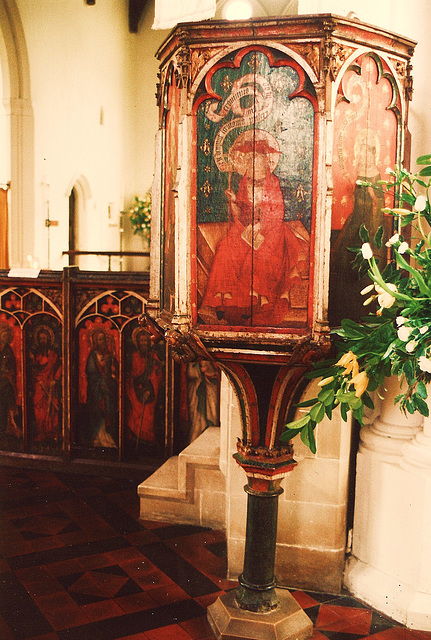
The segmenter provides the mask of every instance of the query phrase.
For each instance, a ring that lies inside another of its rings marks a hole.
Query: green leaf
[[[352,412],[353,417],[362,425],[363,425],[363,414],[364,408],[362,402],[361,405],[357,408],[355,408]]]
[[[311,423],[309,423],[306,428],[302,430],[300,436],[303,443],[309,448],[312,453],[316,454],[316,443],[314,433],[314,425]]]
[[[368,230],[364,224],[362,223],[359,230],[359,234],[360,238],[363,243],[369,243],[370,241]]]
[[[280,440],[284,442],[288,441],[292,439],[297,436],[300,431],[300,429],[287,429],[287,430],[281,433],[280,436]]]
[[[431,165],[431,154],[425,154],[427,155],[423,155],[417,158],[416,163],[419,165]]]
[[[340,404],[340,410],[343,421],[347,422],[348,416],[349,406],[348,404],[343,402],[343,403]]]
[[[374,409],[374,404],[370,396],[367,392],[364,392],[363,396],[362,394],[362,399],[364,406],[372,410]]]
[[[410,273],[417,284],[420,291],[424,296],[431,297],[431,289],[427,286],[423,277],[418,270],[409,265],[405,259],[398,253],[396,253],[396,260],[399,265]],[[395,292],[395,298],[397,295]]]
[[[309,414],[312,420],[317,423],[320,423],[324,417],[325,413],[325,408],[324,404],[320,403],[318,404],[317,404],[310,410]]]
[[[335,393],[333,388],[324,388],[319,392],[318,396],[318,400],[326,406],[330,405],[334,402]]]
[[[422,398],[425,399],[428,397],[427,390],[426,386],[423,381],[419,381],[416,389],[416,393]]]
[[[413,403],[415,404],[416,408],[423,416],[428,417],[429,415],[429,409],[427,403],[416,393],[417,394],[413,394],[412,399]]]
[[[313,399],[306,400],[296,404],[295,406],[298,408],[306,408],[312,406],[317,403],[317,398],[311,398]]]
[[[431,166],[427,166],[425,167],[419,171],[419,175],[423,177],[427,176],[425,177],[431,176]]]
[[[307,424],[309,423],[310,419],[310,414],[307,413],[306,415],[296,420],[290,422],[285,425],[285,428],[296,430],[298,430],[302,428]]]
[[[380,225],[374,237],[374,243],[378,249],[381,249],[383,242],[383,236],[384,230],[382,225]]]

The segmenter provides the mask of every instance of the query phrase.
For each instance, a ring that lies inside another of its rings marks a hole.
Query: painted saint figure
[[[17,372],[15,355],[11,346],[13,338],[13,331],[9,324],[5,322],[0,322],[0,433],[4,433],[17,437],[21,437],[21,431],[17,425],[15,420],[18,413],[16,398],[16,376]]]
[[[153,443],[157,443],[156,433],[157,407],[163,383],[163,371],[162,364],[155,350],[151,348],[151,340],[145,330],[138,328],[133,331],[132,339],[136,349],[133,353],[126,381],[126,390],[129,403],[127,411],[127,424],[137,443],[141,441]]]
[[[357,173],[353,190],[353,199],[352,209],[340,231],[333,231],[332,235],[330,289],[331,293],[329,311],[329,320],[332,325],[339,325],[342,318],[346,317],[357,320],[363,315],[363,302],[360,292],[368,282],[368,278],[359,276],[352,266],[354,255],[349,249],[360,245],[361,241],[359,233],[362,224],[366,227],[372,239],[381,225],[384,229],[385,238],[389,238],[392,233],[390,217],[383,214],[382,209],[385,205],[383,194],[377,187],[382,175],[379,168],[380,160],[380,142],[377,134],[369,128],[360,131],[355,140],[354,149],[354,168]],[[384,243],[380,250],[374,249],[374,255],[379,261],[383,269],[387,257]],[[367,181],[371,186],[363,186],[356,181]]]
[[[189,441],[190,443],[198,437],[207,427],[219,425],[219,411],[220,381],[219,372],[211,361],[202,361],[188,363],[187,368],[187,392],[189,419],[190,430],[189,433]]]
[[[97,328],[90,333],[91,348],[86,365],[87,389],[87,406],[90,430],[90,444],[95,447],[107,447],[112,448],[117,446],[113,436],[118,423],[118,374],[119,370],[118,361],[113,352],[111,341],[111,337],[108,332],[101,328]]]
[[[285,206],[279,178],[273,173],[281,156],[275,137],[263,130],[248,130],[239,135],[229,151],[229,165],[240,177],[237,190],[232,189],[232,175],[229,173],[229,185],[226,191],[229,211],[229,230],[223,239],[218,243],[199,313],[201,319],[208,323],[260,326],[276,326],[288,322],[288,313],[299,303],[302,309],[307,307],[309,255],[309,233],[299,220],[285,221]]]
[[[54,347],[54,334],[51,328],[45,325],[41,325],[34,332],[34,343],[30,351],[30,357],[32,381],[32,395],[35,426],[35,441],[56,441],[59,437],[61,398],[61,380],[62,370],[60,357]]]

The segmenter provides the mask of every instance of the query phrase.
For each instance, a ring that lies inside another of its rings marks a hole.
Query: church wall
[[[87,184],[85,220],[81,220],[79,249],[119,250],[120,246],[119,215],[122,209],[131,205],[135,194],[144,195],[151,185],[153,173],[154,139],[157,129],[157,111],[155,98],[157,67],[154,54],[165,33],[151,31],[153,12],[151,5],[143,16],[138,34],[128,33],[128,1],[105,0],[92,6],[71,0],[54,3],[43,0],[16,0],[23,27],[29,60],[31,93],[34,121],[34,211],[26,211],[24,215],[34,218],[34,236],[32,254],[42,268],[58,269],[67,263],[60,252],[68,248],[68,196],[75,181],[80,178]],[[48,232],[44,222],[49,212],[50,219],[59,223],[49,229],[50,253],[48,257]],[[138,237],[130,245],[122,248],[142,250]],[[91,263],[91,268],[106,268],[102,258]],[[25,256],[14,256],[14,262],[25,262],[20,266],[28,266]]]

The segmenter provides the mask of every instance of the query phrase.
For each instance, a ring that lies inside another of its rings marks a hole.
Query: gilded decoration
[[[182,46],[177,52],[174,61],[174,65],[176,81],[179,88],[188,88],[191,77],[191,59],[190,50],[188,46]]]
[[[299,54],[309,65],[312,69],[316,75],[316,77],[319,77],[320,71],[320,43],[307,43],[305,44],[293,45],[289,45],[289,48]]]
[[[325,39],[323,49],[323,68],[325,76],[329,75],[330,79],[334,82],[344,62],[354,53],[355,49],[333,41],[328,35]]]
[[[198,49],[193,50],[191,57],[191,79],[192,83],[194,82],[201,69],[207,64],[207,62],[215,58],[219,53],[222,49],[220,47],[216,48],[212,48]]]

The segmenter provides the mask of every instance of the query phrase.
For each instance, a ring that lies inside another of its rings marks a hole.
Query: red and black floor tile
[[[214,640],[206,618],[206,608],[219,596],[237,585],[226,579],[226,541],[222,532],[199,527],[138,520],[139,502],[135,483],[127,480],[3,467],[0,473],[0,640]],[[314,624],[313,640],[358,640],[370,637],[374,640],[431,640],[431,633],[409,630],[348,596],[291,590]]]

